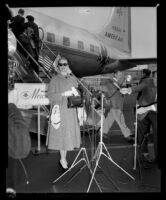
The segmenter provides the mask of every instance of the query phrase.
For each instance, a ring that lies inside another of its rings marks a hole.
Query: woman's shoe
[[[66,170],[67,168],[68,170],[67,161],[65,160],[60,160],[60,162],[59,163],[62,168]]]

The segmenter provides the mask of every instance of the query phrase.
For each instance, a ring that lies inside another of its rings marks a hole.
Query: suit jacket
[[[28,26],[32,28],[34,32],[33,39],[35,43],[35,45],[37,49],[38,53],[39,51],[39,32],[38,25],[36,23],[32,22],[28,22]]]
[[[118,84],[120,87],[123,84],[124,78],[123,76],[122,79],[118,81],[112,80],[114,79],[108,80],[107,80],[103,89],[104,90],[106,94],[106,98],[109,99],[110,105],[110,107],[117,109],[123,110],[121,109],[123,109],[124,95],[122,95],[117,87],[113,84],[114,82]]]
[[[25,34],[27,33],[22,33],[19,37],[20,41],[24,47],[32,56],[33,57],[35,57],[36,56],[35,49],[34,50],[30,42],[30,38]],[[26,56],[25,57],[28,55],[25,53]]]
[[[132,93],[136,93],[139,92],[140,94],[138,101],[138,104],[142,106],[143,106],[153,103],[155,101],[156,91],[155,87],[154,86],[153,78],[145,78],[144,80],[143,78],[139,85],[135,86],[132,87],[131,90],[132,88]]]
[[[11,22],[10,27],[11,27],[13,32],[18,39],[19,35],[23,33],[24,29],[24,24],[25,20],[24,17],[23,17],[19,15],[16,16],[11,19]]]
[[[16,159],[21,159],[27,157],[31,149],[31,141],[28,128],[25,122],[21,113],[15,105],[16,104],[10,103],[8,105],[8,155],[13,158]]]

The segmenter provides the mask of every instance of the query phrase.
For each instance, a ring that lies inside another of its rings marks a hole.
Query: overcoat
[[[62,95],[63,92],[68,91],[73,87],[77,88],[78,84],[76,80],[71,76],[67,78],[59,74],[53,77],[50,82],[48,86],[48,97],[50,101],[52,109],[55,106],[57,106],[56,112],[58,117],[57,122],[58,126],[54,127],[50,121],[49,125],[49,129],[48,131],[46,144],[48,147],[48,149],[59,150],[72,150],[75,148],[79,148],[80,146],[81,141],[80,128],[78,119],[77,110],[76,108],[68,108],[67,105],[67,97]]]

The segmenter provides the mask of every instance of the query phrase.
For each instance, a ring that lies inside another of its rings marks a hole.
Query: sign
[[[40,105],[49,105],[49,99],[47,97],[47,84],[41,83],[17,83],[15,84],[15,88],[17,95],[17,103],[18,107],[20,106],[31,105],[35,106]]]

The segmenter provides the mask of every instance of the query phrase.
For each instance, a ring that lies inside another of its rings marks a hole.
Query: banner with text
[[[47,89],[48,85],[43,83],[16,83],[15,85],[15,89],[17,93],[17,98],[18,100],[17,105],[21,105],[19,106],[26,105],[49,105],[49,99],[47,97]]]

